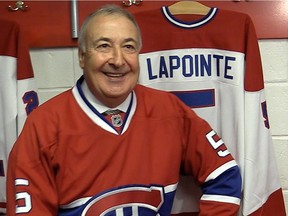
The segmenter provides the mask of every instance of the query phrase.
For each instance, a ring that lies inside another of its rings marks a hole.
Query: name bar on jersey
[[[244,55],[243,53],[214,49],[206,49],[193,48],[189,49],[181,49],[164,51],[160,51],[140,54],[140,63],[141,67],[140,78],[140,83],[147,84],[164,81],[164,82],[171,79],[174,81],[192,81],[190,80],[200,81],[200,79],[206,80],[217,79],[223,82],[228,82],[231,84],[238,85],[240,80],[244,78]]]

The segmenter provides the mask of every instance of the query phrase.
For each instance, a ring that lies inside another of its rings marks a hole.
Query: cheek
[[[131,67],[135,70],[139,70],[140,67],[138,55],[136,56],[130,56],[130,58],[128,60],[130,67]]]
[[[105,59],[100,55],[96,55],[94,52],[93,54],[87,55],[84,61],[83,62],[83,66],[85,66],[85,68],[91,69],[100,67],[105,61]]]

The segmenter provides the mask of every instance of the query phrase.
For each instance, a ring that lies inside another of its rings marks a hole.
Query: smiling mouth
[[[104,73],[106,76],[115,78],[122,77],[126,75],[126,73]]]

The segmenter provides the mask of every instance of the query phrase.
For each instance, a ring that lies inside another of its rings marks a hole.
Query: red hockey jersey
[[[115,215],[122,216],[137,215],[141,216],[170,215],[176,188],[179,180],[179,174],[195,176],[196,182],[201,185],[203,192],[200,207],[204,215],[235,215],[240,206],[241,182],[240,172],[236,163],[222,141],[206,122],[198,117],[193,111],[172,94],[162,91],[151,89],[138,85],[132,94],[130,103],[124,121],[124,126],[121,134],[116,133],[107,121],[91,104],[83,92],[80,79],[74,88],[59,95],[43,104],[29,115],[23,130],[14,146],[9,158],[8,181],[8,215],[51,216],[92,216],[99,215],[108,216]]]
[[[4,20],[0,20],[0,213],[6,213],[6,179],[8,155],[16,139],[22,128],[27,115],[36,107],[38,106],[38,102],[37,91],[33,75],[33,71],[29,54],[28,44],[24,34],[19,25],[13,22]]]
[[[222,138],[240,166],[243,179],[243,194],[241,215],[269,215],[285,216],[284,202],[276,164],[273,151],[272,140],[269,129],[269,124],[266,106],[262,68],[257,38],[252,21],[246,14],[213,8],[206,16],[194,15],[172,15],[167,6],[160,9],[136,13],[135,15],[142,31],[143,41],[143,47],[140,59],[141,64],[140,83],[147,86],[173,92],[203,118],[208,121]],[[178,189],[172,212],[176,214],[186,212],[198,212],[198,206],[197,201],[201,195],[199,189],[191,186],[191,180],[184,178]],[[191,197],[191,190],[195,192],[195,196]]]

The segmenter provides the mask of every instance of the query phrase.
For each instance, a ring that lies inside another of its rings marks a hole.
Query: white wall
[[[268,108],[268,112],[275,151],[277,159],[280,176],[286,202],[286,209],[288,212],[288,126],[288,39],[277,40],[260,40],[259,43],[263,66],[266,92],[266,96]],[[42,103],[53,96],[73,86],[75,82],[82,73],[78,65],[77,48],[60,48],[56,49],[37,49],[31,50],[31,55],[33,67],[39,91],[40,101]]]

